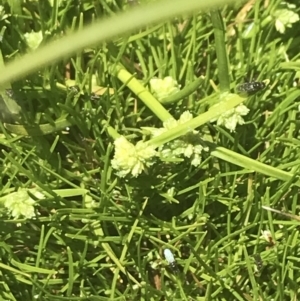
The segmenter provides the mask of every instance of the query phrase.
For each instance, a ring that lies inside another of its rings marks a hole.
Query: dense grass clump
[[[1,232],[0,300],[154,300],[297,300],[300,273],[298,268],[299,238],[299,128],[299,7],[291,1],[253,1],[213,0],[209,2],[196,0],[86,0],[2,1],[0,6],[1,42],[0,103]]]

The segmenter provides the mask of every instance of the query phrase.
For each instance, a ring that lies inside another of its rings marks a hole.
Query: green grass
[[[242,15],[243,3],[235,1],[163,0],[159,1],[141,0],[137,6],[124,0],[66,1],[54,1],[53,7],[46,1],[2,1],[6,15],[0,14],[2,40],[0,121],[1,229],[0,300],[93,300],[171,300],[248,300],[297,300],[299,277],[299,172],[299,62],[299,21],[282,34],[276,30],[273,16],[281,1],[272,1],[265,7],[264,1],[258,1]],[[134,144],[143,139],[156,148],[183,137],[196,128],[208,147],[199,166],[192,166],[189,160],[159,160],[137,177],[120,178],[112,167],[115,139],[122,135]],[[12,218],[4,208],[4,201],[20,188],[31,189],[36,188],[45,194],[45,199],[37,200],[35,219]],[[250,110],[243,125],[238,125],[234,132],[209,121],[243,102]],[[181,85],[182,91],[159,102],[148,88],[151,78],[171,76]],[[147,136],[146,127],[161,128],[170,117],[178,118],[188,109],[195,118],[154,138]],[[263,91],[248,97],[234,94],[237,85],[255,79],[268,83]],[[42,31],[44,40],[37,50],[30,51],[26,44],[25,33]],[[163,248],[172,249],[179,267],[179,273],[172,272],[163,256]],[[4,91],[11,87],[15,95],[12,100]],[[270,230],[269,238],[262,238],[262,232]],[[77,91],[68,88],[77,85]]]

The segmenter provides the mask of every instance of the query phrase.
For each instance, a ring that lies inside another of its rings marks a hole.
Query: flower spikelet
[[[181,157],[185,157],[190,159],[192,165],[196,166],[200,165],[201,161],[201,154],[203,150],[208,152],[208,147],[206,147],[197,130],[191,130],[185,135],[179,138],[169,142],[159,147],[160,157],[166,159],[176,159]],[[173,118],[168,120],[163,123],[163,128],[155,129],[157,128],[144,128],[151,132],[152,137],[156,137],[165,132],[187,122],[193,118],[192,114],[188,111],[185,111],[177,121]]]
[[[176,93],[180,90],[180,86],[178,85],[177,81],[172,78],[171,76],[168,76],[163,79],[156,78],[152,78],[150,81],[150,86],[153,93],[158,100],[160,100]]]
[[[217,119],[217,125],[222,125],[224,126],[232,132],[235,131],[237,124],[242,125],[245,123],[245,122],[242,116],[244,116],[248,114],[250,110],[245,106],[245,105],[241,104],[236,107],[225,112]]]
[[[299,16],[296,12],[295,14],[296,6],[292,4],[290,5],[288,5],[287,8],[279,9],[276,10],[273,15],[275,18],[275,24],[276,30],[283,34],[286,30],[286,28],[291,28],[293,23],[299,22]]]
[[[113,159],[111,163],[113,168],[117,170],[120,177],[124,177],[128,174],[131,173],[132,176],[136,177],[147,167],[151,166],[153,163],[153,157],[157,154],[154,148],[146,143],[142,141],[138,141],[136,145],[131,144],[123,135],[115,140],[114,145],[115,143],[115,154]]]
[[[25,33],[24,36],[27,44],[30,49],[33,50],[37,49],[41,42],[42,42],[43,38],[43,36],[42,31],[35,32],[33,31],[29,33]]]
[[[8,211],[8,212],[14,219],[18,219],[21,215],[28,219],[33,218],[35,215],[34,207],[36,203],[36,201],[31,198],[28,193],[29,190],[31,194],[32,194],[38,199],[44,199],[45,197],[43,194],[35,189],[20,189],[16,192],[10,193],[10,194],[4,197],[4,206]]]

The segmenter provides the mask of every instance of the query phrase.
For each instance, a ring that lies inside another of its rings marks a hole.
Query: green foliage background
[[[53,1],[53,7],[46,1],[0,1],[8,16],[1,19],[3,66],[0,73],[0,84],[3,89],[12,86],[21,109],[20,116],[11,116],[2,103],[1,143],[1,196],[21,188],[38,187],[50,195],[37,206],[38,217],[33,220],[12,220],[3,212],[1,223],[0,297],[5,300],[298,300],[299,258],[298,204],[299,134],[298,109],[300,92],[298,87],[299,51],[298,23],[281,34],[276,31],[273,15],[281,1],[256,1],[243,11],[245,2],[212,0],[207,2],[197,0],[141,1],[137,4],[123,0],[107,1]],[[269,80],[267,87],[262,93],[247,98],[244,103],[251,109],[244,126],[239,126],[234,134],[209,122],[200,128],[202,136],[216,147],[203,157],[202,166],[195,168],[185,161],[178,164],[171,162],[159,163],[137,178],[119,179],[110,164],[113,154],[113,142],[117,132],[135,143],[143,137],[141,126],[162,127],[161,118],[147,107],[115,70],[120,63],[127,71],[147,86],[152,77],[172,76],[184,87],[204,76],[197,90],[178,102],[164,106],[176,119],[187,109],[198,117],[219,99],[218,86],[223,79],[216,53],[217,43],[210,10],[219,7],[227,30],[225,47],[228,59],[229,73],[227,80],[232,90],[246,80]],[[42,30],[43,42],[37,50],[30,52],[25,42],[24,33]],[[167,247],[173,250],[181,271],[174,274],[162,257],[162,250]],[[96,87],[111,88],[97,98],[91,97],[93,74],[97,79]],[[66,73],[81,92],[76,95],[68,90],[65,80]],[[268,242],[260,237],[268,229],[272,238]],[[86,208],[92,199],[98,204],[97,208]],[[169,189],[174,189],[174,195],[170,197]]]

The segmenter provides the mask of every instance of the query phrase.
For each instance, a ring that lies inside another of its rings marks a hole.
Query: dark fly
[[[237,92],[241,94],[245,94],[252,95],[264,89],[266,85],[264,82],[252,81],[250,82],[246,82],[238,85],[237,88]]]

